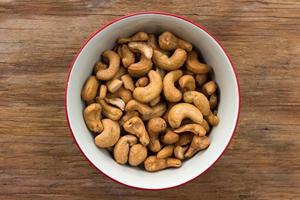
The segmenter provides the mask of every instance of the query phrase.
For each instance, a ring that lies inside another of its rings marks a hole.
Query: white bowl
[[[238,79],[233,65],[221,45],[202,27],[191,21],[182,17],[171,14],[158,12],[148,12],[128,15],[115,20],[106,25],[98,30],[92,35],[78,52],[72,63],[67,81],[65,96],[65,104],[67,120],[74,139],[82,153],[92,165],[104,174],[114,180],[125,185],[142,189],[165,189],[181,185],[193,179],[202,174],[206,171],[221,157],[233,136],[238,121],[240,100]],[[154,33],[160,33],[164,31],[170,31],[183,38],[191,42],[202,54],[205,60],[213,69],[214,73],[214,77],[219,87],[220,93],[220,101],[218,109],[218,115],[220,122],[217,126],[213,128],[209,136],[211,143],[208,149],[197,154],[191,159],[184,161],[181,168],[173,168],[153,173],[150,173],[137,168],[117,164],[106,150],[100,149],[95,145],[93,136],[86,127],[82,114],[84,105],[80,96],[82,87],[86,79],[92,72],[95,63],[103,51],[113,47],[117,38],[129,36],[138,31],[144,31]]]

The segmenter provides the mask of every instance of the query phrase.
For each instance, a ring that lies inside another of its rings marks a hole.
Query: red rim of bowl
[[[240,85],[236,70],[233,63],[230,58],[225,49],[215,37],[208,31],[202,26],[184,17],[169,13],[164,12],[152,11],[144,12],[132,13],[115,19],[100,28],[93,33],[85,42],[80,48],[77,52],[70,66],[67,78],[65,90],[65,99],[64,97],[65,112],[68,126],[74,140],[77,146],[81,152],[91,165],[104,175],[112,180],[125,186],[137,189],[146,190],[162,190],[174,188],[181,186],[188,183],[192,181],[198,177],[207,173],[210,168],[220,159],[225,152],[229,145],[233,137],[237,127],[239,119],[240,113],[240,106],[241,102],[240,93]],[[196,176],[189,180],[178,185],[169,187],[161,188],[145,188],[133,186],[127,184],[119,181],[109,176],[102,171],[96,166],[92,162],[85,154],[81,148],[76,140],[72,129],[71,128],[67,108],[67,101],[68,85],[71,72],[74,64],[82,50],[93,37],[98,33],[107,27],[118,21],[134,16],[140,15],[144,15],[146,14],[154,14],[170,16],[183,20],[192,24],[204,31],[214,39],[216,43],[220,46],[230,62],[232,68],[237,82],[238,92],[238,114],[234,129],[230,139],[223,151],[217,159],[205,170]]]

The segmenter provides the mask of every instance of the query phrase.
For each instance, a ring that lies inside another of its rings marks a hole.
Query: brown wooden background
[[[0,0],[0,163],[0,200],[15,199],[130,199],[135,198],[152,199],[300,199],[300,31],[300,2],[296,0],[216,0],[208,1],[201,0],[145,1],[63,0],[59,1],[41,0],[30,1]],[[118,184],[103,176],[86,161],[74,143],[67,126],[64,110],[64,90],[69,65],[76,52],[91,33],[114,18],[133,12],[149,10],[166,11],[187,17],[203,25],[218,38],[227,50],[236,66],[241,85],[242,105],[239,126],[236,134],[226,153],[207,174],[182,187],[171,190],[155,192],[135,190]]]

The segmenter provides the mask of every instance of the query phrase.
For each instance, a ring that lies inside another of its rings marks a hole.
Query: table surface
[[[300,199],[300,76],[300,2],[296,0],[241,0],[185,1],[181,0],[165,1],[120,1],[116,0],[102,1],[63,0],[58,2],[47,0],[29,1],[1,0],[0,5],[0,138],[0,199],[120,199],[124,200],[136,197],[147,199]],[[114,182],[101,174],[86,161],[75,144],[68,129],[64,111],[64,90],[69,66],[76,52],[91,33],[108,22],[120,16],[134,12],[156,10],[171,12],[188,18],[205,26],[226,48],[234,63],[240,80],[242,103],[239,125],[235,135],[225,154],[206,174],[179,188],[157,192],[132,189]]]

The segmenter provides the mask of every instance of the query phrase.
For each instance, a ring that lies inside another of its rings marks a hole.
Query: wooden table
[[[0,144],[0,199],[120,199],[124,200],[133,198],[152,199],[300,199],[300,48],[300,2],[296,0],[279,0],[189,1],[178,0],[170,1],[100,1],[64,0],[55,2],[48,0],[30,1],[0,0],[0,7]],[[147,10],[158,10],[170,12],[187,17],[203,25],[220,40],[231,56],[237,70],[240,80],[242,103],[240,120],[237,132],[225,154],[208,173],[186,185],[175,189],[156,192],[135,190],[116,183],[102,175],[87,162],[75,145],[67,126],[64,110],[64,90],[69,65],[76,52],[91,33],[114,18],[133,12]]]

